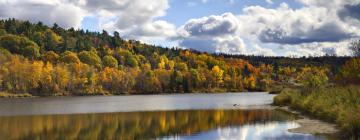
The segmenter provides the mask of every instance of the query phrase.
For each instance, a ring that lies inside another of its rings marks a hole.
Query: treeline
[[[13,19],[0,20],[0,92],[19,93],[29,93],[35,95],[46,95],[69,94],[76,95],[121,94],[168,93],[213,92],[221,92],[255,90],[268,90],[271,85],[280,82],[289,82],[301,71],[300,67],[293,65],[287,65],[277,61],[269,63],[260,57],[251,57],[244,59],[222,55],[209,54],[174,48],[165,48],[144,44],[138,41],[121,39],[119,32],[115,32],[111,35],[105,31],[100,32],[91,32],[82,30],[64,29],[55,24],[51,28],[40,23],[34,24],[27,21],[21,21]],[[344,62],[346,58],[334,57],[335,61],[328,61],[337,65]],[[307,61],[301,61],[303,67]],[[251,62],[256,63],[254,66]]]
[[[258,66],[262,64],[267,64],[283,66],[289,66],[299,68],[306,66],[329,66],[332,68],[338,68],[351,58],[350,56],[340,56],[328,55],[322,56],[294,57],[274,56],[263,56],[245,55],[241,55],[221,54],[217,54],[223,56],[226,58],[237,58],[247,60],[252,64],[256,66]]]

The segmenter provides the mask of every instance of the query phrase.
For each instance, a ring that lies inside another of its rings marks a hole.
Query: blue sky
[[[149,1],[139,0],[35,0],[0,0],[0,19],[13,18],[35,22],[40,21],[50,26],[56,23],[65,28],[73,27],[93,31],[100,31],[105,30],[111,33],[117,30],[124,39],[135,39],[147,43],[159,45],[166,47],[174,47],[189,48],[212,53],[221,53],[255,55],[288,56],[315,56],[328,54],[333,55],[350,55],[349,44],[352,40],[360,39],[360,0],[153,0]]]

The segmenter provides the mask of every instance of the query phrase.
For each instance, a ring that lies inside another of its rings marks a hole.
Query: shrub
[[[359,101],[360,93],[360,85],[352,85],[350,86],[343,87],[337,86],[338,87],[318,88],[313,90],[307,94],[301,94],[301,91],[297,89],[286,89],[280,94],[274,98],[274,105],[290,105],[292,108],[301,110],[321,119],[337,123],[345,133],[353,137],[360,137],[360,99]]]

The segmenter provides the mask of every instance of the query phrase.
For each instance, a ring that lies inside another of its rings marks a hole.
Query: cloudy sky
[[[50,26],[55,22],[66,28],[72,27],[86,29],[93,31],[107,30],[108,32],[119,31],[122,37],[129,39],[137,39],[144,42],[169,47],[175,46],[196,49],[202,51],[221,53],[266,55],[293,56],[302,56],[331,54],[342,55],[350,55],[348,48],[350,42],[360,37],[360,0],[0,0],[0,18],[14,18],[36,22],[41,21]]]

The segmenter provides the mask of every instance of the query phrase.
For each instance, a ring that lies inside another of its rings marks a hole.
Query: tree
[[[161,89],[165,90],[163,91],[166,92],[172,92],[170,91],[169,90],[170,78],[171,72],[167,71],[169,70],[159,69],[155,69],[157,70],[154,70],[155,75],[158,79],[161,84]]]
[[[99,77],[99,82],[102,86],[106,90],[113,94],[130,93],[135,83],[134,78],[133,79],[132,75],[128,75],[127,72],[113,68],[107,67],[105,67],[103,71],[100,72]]]
[[[329,71],[326,68],[310,67],[307,66],[303,68],[302,69],[300,73],[298,73],[297,78],[296,78],[298,82],[299,82],[308,89],[318,88],[319,87],[326,84],[328,81],[327,71]]]
[[[7,69],[3,70],[2,69],[4,84],[6,84],[5,89],[14,93],[30,93],[37,89],[39,87],[41,79],[42,81],[43,69],[44,65],[42,61],[38,61],[30,62],[21,58],[17,56],[11,58],[10,62],[6,63],[4,67]]]
[[[68,68],[63,65],[57,65],[53,70],[51,74],[53,83],[54,83],[53,88],[53,92],[55,93],[62,92],[66,91],[67,86],[68,87],[71,77],[72,79],[71,74],[68,69]]]
[[[162,91],[161,87],[161,83],[158,79],[155,74],[152,70],[145,70],[147,71],[143,71],[143,73],[138,76],[137,81],[137,88],[140,92],[141,93],[160,93]]]
[[[95,53],[97,52],[91,51],[83,51],[79,53],[79,58],[81,61],[81,62],[97,67],[95,68],[100,68],[101,66],[101,58]]]
[[[184,72],[188,70],[187,64],[182,62],[178,63],[175,64],[175,69],[180,71]]]
[[[0,36],[2,36],[6,34],[7,34],[6,30],[2,29],[0,29]]]
[[[190,73],[191,77],[190,76],[191,86],[192,88],[196,89],[201,85],[202,79],[198,71],[196,70],[198,69],[190,69]]]
[[[12,53],[15,53],[23,55],[30,58],[31,59],[36,58],[40,56],[39,49],[38,45],[34,42],[25,37],[15,36],[17,35],[12,35],[8,34],[0,37],[0,47],[4,48],[8,50]]]
[[[60,57],[58,54],[52,51],[49,51],[47,52],[42,56],[42,60],[45,62],[49,62],[53,64],[56,64],[58,60]]]
[[[248,89],[255,89],[256,87],[256,78],[252,75],[248,76],[250,77],[245,77],[244,80],[245,87]]]
[[[118,61],[112,56],[108,55],[103,58],[103,63],[104,67],[117,68],[118,66]]]
[[[80,63],[72,63],[68,65],[69,70],[71,73],[72,77],[69,84],[68,85],[69,92],[70,92],[76,95],[89,95],[103,94],[107,93],[103,91],[102,87],[98,84],[99,78],[98,71],[92,67],[86,64]]]
[[[349,60],[342,66],[340,73],[337,75],[336,79],[342,83],[344,84],[353,83],[353,84],[360,83],[360,58],[353,58]]]
[[[126,58],[126,65],[132,67],[133,68],[138,66],[138,61],[132,56],[128,56],[130,57]]]
[[[169,85],[173,92],[183,92],[183,88],[184,76],[182,72],[177,70],[173,70],[172,74],[170,76],[170,82],[169,84],[171,85]]]
[[[112,43],[114,47],[120,47],[121,43],[121,40],[119,32],[115,31],[114,32],[114,37],[112,39]]]
[[[215,66],[212,68],[212,72],[214,79],[215,77],[215,81],[214,81],[217,86],[218,86],[223,83],[223,76],[224,72],[219,66]]]
[[[65,51],[67,52],[64,52],[61,56],[60,60],[65,63],[80,63],[80,59],[78,58],[77,54],[69,51]]]
[[[47,29],[45,32],[44,36],[44,40],[45,50],[48,51],[60,51],[59,49],[61,48],[57,48],[60,43],[62,43],[62,37],[58,35],[50,29]]]
[[[243,71],[243,74],[247,77],[249,77],[251,73],[249,66],[249,64],[245,64]]]
[[[132,67],[133,68],[137,67],[139,65],[137,60],[135,56],[128,50],[125,50],[121,48],[117,48],[115,52],[114,53],[115,58],[118,60],[119,64],[120,64]]]
[[[23,55],[28,58],[32,60],[40,57],[40,52],[39,47],[31,45],[32,46],[26,46],[23,51]]]

